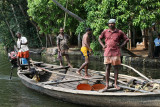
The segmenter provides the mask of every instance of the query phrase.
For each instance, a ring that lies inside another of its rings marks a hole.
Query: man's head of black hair
[[[91,28],[87,28],[86,31],[86,32],[91,31],[93,30]]]

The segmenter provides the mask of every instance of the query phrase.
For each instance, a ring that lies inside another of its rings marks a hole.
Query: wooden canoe
[[[126,106],[130,107],[145,106],[159,106],[160,104],[160,92],[158,88],[154,91],[148,91],[140,89],[133,91],[135,88],[131,89],[132,91],[116,90],[111,88],[108,92],[93,91],[93,90],[89,91],[83,90],[77,90],[77,85],[81,83],[88,82],[88,84],[92,85],[96,83],[98,81],[104,84],[103,75],[99,74],[104,72],[100,71],[89,70],[89,73],[93,76],[89,79],[86,79],[82,77],[81,77],[77,74],[74,72],[78,69],[74,68],[62,67],[60,66],[38,62],[34,61],[32,69],[35,68],[38,73],[34,73],[41,79],[39,81],[34,79],[33,73],[30,72],[24,69],[18,70],[18,72],[17,73],[23,84],[27,87],[42,93],[46,94],[55,98],[69,102],[83,105],[94,106],[103,106],[107,107],[112,106],[121,106],[126,107]],[[128,79],[135,79],[142,82],[145,80],[136,77],[119,74],[119,84],[122,88],[126,89],[124,85],[129,83],[127,83]],[[111,76],[113,75],[111,72]]]

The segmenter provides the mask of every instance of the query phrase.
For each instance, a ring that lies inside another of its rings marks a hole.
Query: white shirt
[[[24,52],[29,50],[28,46],[26,45],[20,45],[20,43],[26,43],[27,41],[26,37],[22,37],[19,39],[18,37],[17,44],[17,48],[21,49],[18,51],[20,51]]]

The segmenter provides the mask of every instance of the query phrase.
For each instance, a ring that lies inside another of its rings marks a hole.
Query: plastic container
[[[25,58],[21,58],[22,64],[23,65],[29,64],[28,63],[26,58]]]
[[[92,89],[92,87],[88,84],[80,84],[77,86],[77,90],[86,90],[91,91]]]
[[[92,87],[92,88],[94,91],[98,91],[105,88],[105,85],[103,84],[94,84]]]

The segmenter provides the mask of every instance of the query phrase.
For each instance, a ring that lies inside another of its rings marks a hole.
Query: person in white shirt
[[[20,65],[20,58],[26,58],[28,62],[28,67],[30,71],[29,55],[29,49],[27,45],[28,43],[27,38],[22,36],[20,32],[17,32],[16,34],[18,38],[17,43],[17,47],[19,51],[18,50],[18,55],[16,56],[18,56],[17,60],[18,64],[19,67]]]

